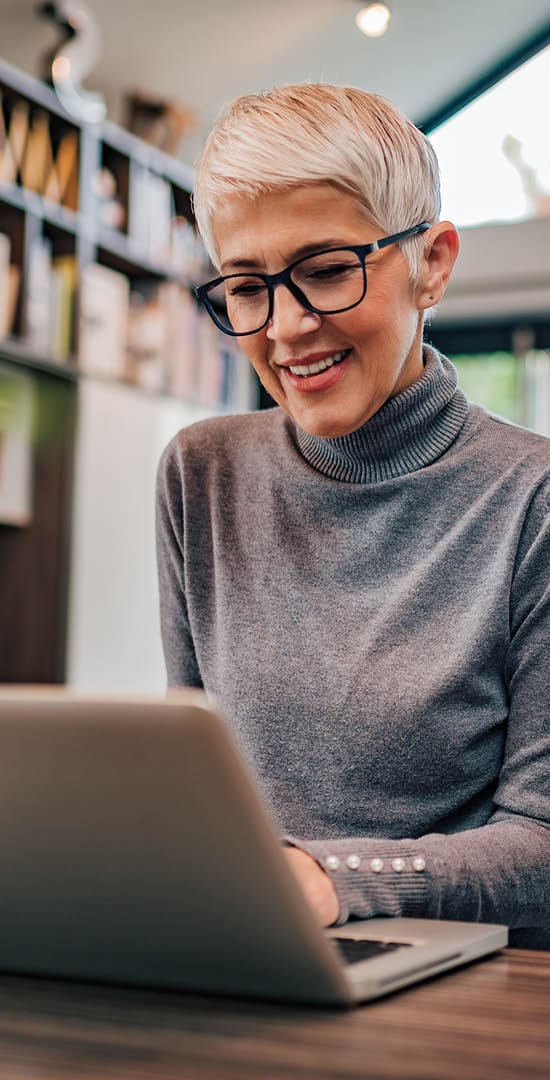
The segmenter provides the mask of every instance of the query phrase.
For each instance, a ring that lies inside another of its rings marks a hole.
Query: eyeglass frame
[[[228,328],[221,323],[208,296],[208,291],[231,279],[249,276],[246,272],[220,276],[192,289],[196,298],[206,309],[216,326],[225,334],[236,337],[243,337],[258,333],[267,325],[273,316],[274,300],[274,290],[280,284],[284,284],[299,303],[309,311],[321,315],[332,315],[351,310],[362,302],[367,292],[367,276],[365,262],[367,255],[430,229],[432,223],[424,222],[410,228],[367,244],[357,245],[347,245],[317,250],[296,260],[275,275],[250,270],[250,276],[261,279],[268,288],[268,313],[266,319],[258,328],[240,333]],[[316,256],[341,251],[352,251],[358,256],[363,276],[363,287],[361,297],[352,304],[345,307],[327,311],[318,309],[310,302],[302,291],[292,280],[291,274],[299,264]]]

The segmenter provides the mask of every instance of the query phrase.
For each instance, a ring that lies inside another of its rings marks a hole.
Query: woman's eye
[[[307,275],[314,280],[321,280],[335,278],[342,276],[356,268],[346,264],[335,264],[314,269],[312,269]]]
[[[253,283],[246,283],[235,285],[229,289],[229,295],[235,297],[251,297],[256,296],[262,292],[266,287],[261,283],[255,282]]]

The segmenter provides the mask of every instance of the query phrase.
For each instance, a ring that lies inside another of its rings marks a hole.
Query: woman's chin
[[[301,429],[310,435],[325,438],[335,438],[348,435],[362,426],[368,417],[359,416],[330,415],[324,416],[300,415],[289,413]]]
[[[286,400],[282,406],[288,414],[302,430],[311,435],[326,438],[334,438],[348,435],[362,427],[378,410],[383,403],[383,398],[379,400],[368,400],[362,408],[357,408],[358,400],[322,405],[319,401],[316,405],[303,402],[297,403]]]

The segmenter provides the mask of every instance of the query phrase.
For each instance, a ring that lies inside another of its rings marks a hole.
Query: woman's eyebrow
[[[340,238],[322,238],[312,243],[308,243],[297,248],[288,254],[287,261],[287,265],[301,258],[325,249],[335,247],[346,247],[351,241]],[[237,270],[240,269],[261,269],[263,265],[261,261],[250,258],[238,257],[234,259],[228,260],[221,264],[222,274],[231,269]]]

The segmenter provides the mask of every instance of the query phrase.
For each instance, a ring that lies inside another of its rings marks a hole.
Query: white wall
[[[154,490],[156,469],[162,449],[177,430],[207,413],[176,401],[150,396],[131,387],[83,378],[79,385],[79,417],[75,471],[67,682],[82,691],[165,692],[165,673],[160,640],[154,542]]]

